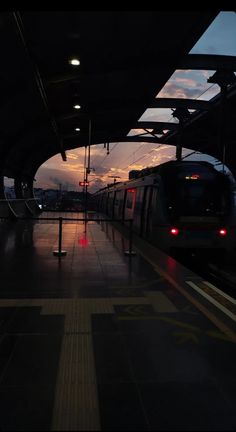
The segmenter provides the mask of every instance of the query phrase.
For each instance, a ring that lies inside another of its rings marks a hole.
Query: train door
[[[106,203],[105,205],[106,199],[106,194],[104,193],[102,193],[99,200],[98,206],[98,210],[99,212],[104,213],[105,211]]]
[[[149,238],[151,233],[150,225],[150,221],[152,218],[152,210],[151,205],[152,201],[153,187],[151,186],[147,186],[145,191],[144,198],[144,205],[142,218],[141,231],[141,235],[146,238]]]
[[[133,221],[133,226],[135,231],[139,234],[141,234],[141,227],[142,217],[144,206],[144,195],[145,187],[143,186],[137,188],[136,201],[134,210]]]
[[[112,191],[108,193],[108,203],[107,212],[109,217],[112,218],[113,218],[114,201],[114,191]]]
[[[123,215],[124,201],[124,190],[119,190],[115,192],[114,209],[114,218],[117,219],[123,219]]]
[[[119,202],[120,191],[115,191],[114,206],[114,218],[116,219],[118,218]]]
[[[136,188],[129,188],[128,190],[127,188],[126,195],[125,206],[124,215],[125,219],[133,219],[133,215],[136,199]]]
[[[106,192],[104,194],[103,207],[103,211],[106,215],[108,211],[108,193]]]
[[[152,186],[152,192],[150,198],[150,203],[148,215],[148,231],[149,237],[152,237],[152,240],[157,238],[158,236],[158,227],[160,223],[163,223],[162,210],[160,206],[159,193],[158,189],[155,185],[153,188]]]

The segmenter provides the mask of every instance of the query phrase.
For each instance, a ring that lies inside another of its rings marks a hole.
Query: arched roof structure
[[[166,123],[148,122],[137,122],[147,108],[162,106],[169,106],[175,108],[182,106],[196,110],[185,123],[181,136],[183,147],[205,152],[221,159],[221,147],[217,145],[219,116],[220,96],[211,101],[172,100],[155,98],[158,93],[177,68],[236,70],[234,57],[188,55],[188,53],[220,11],[181,12],[135,11],[116,12],[104,11],[54,11],[36,12],[10,12],[2,13],[0,19],[0,40],[2,64],[1,71],[1,93],[0,164],[1,174],[11,177],[33,178],[40,165],[59,152],[65,160],[67,150],[87,145],[89,137],[89,121],[92,125],[91,145],[112,142],[125,142],[143,140],[143,137],[126,136],[132,128],[153,129],[153,135],[145,140],[154,142],[177,145],[179,130],[174,123],[168,127],[169,132],[158,139],[157,132],[166,128]],[[236,172],[235,121],[236,108],[235,84],[231,84],[227,90],[228,119],[226,163]],[[71,57],[78,57],[81,63],[78,67],[68,64]],[[73,108],[74,103],[79,103],[81,109],[77,110]],[[79,125],[80,131],[74,131]]]

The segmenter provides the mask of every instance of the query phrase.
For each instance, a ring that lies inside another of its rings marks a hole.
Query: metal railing
[[[133,242],[133,219],[120,219],[94,218],[87,218],[89,217],[81,218],[76,218],[58,217],[54,218],[46,217],[33,217],[18,217],[16,221],[27,220],[27,221],[31,220],[40,222],[41,221],[58,221],[59,225],[58,238],[58,250],[53,251],[53,255],[59,257],[64,256],[68,253],[62,249],[62,235],[63,221],[83,222],[87,223],[88,222],[117,222],[121,223],[128,222],[129,224],[129,246],[128,250],[123,253],[130,257],[137,254],[132,250]],[[1,217],[1,219],[6,220],[10,220],[10,217]]]

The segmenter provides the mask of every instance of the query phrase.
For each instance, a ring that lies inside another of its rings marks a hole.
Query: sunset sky
[[[121,180],[126,180],[130,170],[156,165],[171,159],[175,159],[175,147],[141,142],[137,143],[110,143],[110,152],[108,156],[103,144],[91,147],[91,167],[96,171],[91,171],[89,191],[93,192],[114,180],[110,176],[119,176]],[[84,148],[67,151],[67,162],[63,162],[59,154],[50,159],[40,167],[36,175],[36,181],[33,187],[52,188],[58,188],[60,183],[63,190],[72,190],[81,191],[82,189],[79,185],[79,181],[83,180],[84,172]],[[236,12],[221,12],[190,52],[200,54],[213,54],[236,55]],[[214,71],[207,71],[177,70],[156,97],[188,98],[209,100],[219,92],[219,86],[206,83],[208,78]],[[172,116],[172,111],[168,109],[147,109],[138,120],[167,121],[175,121]],[[193,155],[190,159],[214,160],[205,155]],[[183,149],[183,155],[189,154],[191,150]],[[138,130],[129,132],[134,135]]]

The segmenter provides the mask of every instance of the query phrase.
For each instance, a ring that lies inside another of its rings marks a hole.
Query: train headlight
[[[218,230],[218,234],[221,236],[226,236],[227,234],[227,230],[224,228],[222,228]]]
[[[179,234],[179,229],[177,228],[172,227],[170,230],[170,234],[175,236]]]

